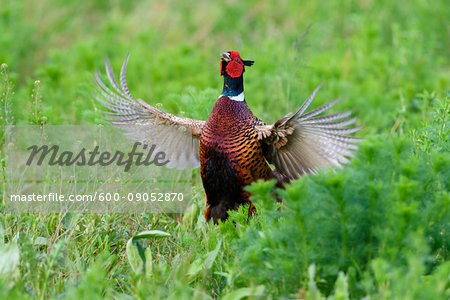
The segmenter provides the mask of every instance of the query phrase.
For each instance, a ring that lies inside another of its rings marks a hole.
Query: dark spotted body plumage
[[[240,102],[232,100],[225,95],[217,100],[210,116],[204,126],[200,141],[200,152],[201,174],[206,195],[208,207],[205,213],[206,219],[223,220],[227,218],[227,210],[233,210],[243,203],[249,203],[249,193],[242,189],[247,185],[259,179],[267,180],[274,177],[272,170],[266,162],[264,157],[262,145],[254,126],[263,124],[250,110],[245,101]]]

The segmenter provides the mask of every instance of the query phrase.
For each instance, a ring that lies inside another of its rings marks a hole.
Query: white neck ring
[[[221,97],[225,97],[225,96],[234,101],[236,101],[241,102],[245,100],[244,93],[245,92],[241,92],[239,95],[235,96],[230,96],[221,94],[219,97],[219,98]]]

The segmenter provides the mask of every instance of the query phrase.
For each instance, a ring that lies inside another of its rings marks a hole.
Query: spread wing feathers
[[[203,121],[178,117],[160,110],[148,104],[140,99],[135,100],[129,91],[126,80],[126,69],[129,56],[127,56],[121,69],[120,76],[120,88],[116,81],[108,59],[105,60],[106,70],[106,74],[113,89],[108,88],[100,77],[98,70],[94,80],[98,93],[93,96],[112,112],[105,112],[105,115],[111,118],[108,122],[119,128],[126,130],[125,135],[130,138],[139,141],[148,145],[155,145],[153,153],[164,152],[166,155],[165,159],[169,160],[168,167],[176,167],[180,170],[189,166],[196,167],[200,166],[199,151],[200,136],[205,122]]]
[[[272,125],[261,125],[255,127],[260,140],[262,140],[264,146],[266,159],[276,167],[277,171],[291,179],[298,179],[302,174],[312,173],[316,173],[318,168],[332,166],[330,165],[339,166],[348,162],[350,157],[354,156],[351,150],[357,150],[355,143],[361,140],[347,135],[360,129],[360,127],[344,127],[356,122],[356,118],[345,119],[351,115],[351,111],[340,113],[321,116],[317,116],[330,108],[337,103],[340,99],[335,100],[312,111],[305,114],[303,114],[312,101],[315,95],[320,88],[320,85],[311,95],[294,115],[291,116],[287,115],[282,118]]]

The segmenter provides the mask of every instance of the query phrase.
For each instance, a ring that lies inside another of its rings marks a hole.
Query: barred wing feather
[[[320,85],[293,116],[285,116],[272,125],[260,125],[255,128],[264,146],[266,159],[271,163],[274,164],[277,171],[290,179],[296,179],[305,174],[310,173],[316,173],[319,168],[331,166],[340,166],[348,162],[350,158],[354,156],[352,151],[357,149],[355,143],[361,140],[347,135],[360,130],[360,127],[346,127],[356,121],[356,117],[345,119],[351,115],[351,111],[340,113],[321,116],[317,116],[330,108],[341,100],[339,99],[335,100],[312,111],[304,114],[320,87]]]
[[[182,118],[162,111],[148,104],[140,99],[135,100],[129,91],[126,80],[126,69],[129,57],[128,55],[122,66],[120,74],[120,87],[116,81],[108,59],[105,62],[107,76],[113,89],[110,89],[102,80],[98,72],[96,72],[95,79],[98,94],[93,94],[102,104],[111,111],[104,114],[113,119],[107,121],[111,124],[126,131],[125,135],[131,139],[150,145],[155,144],[155,153],[162,151],[166,154],[166,159],[170,160],[166,166],[170,168],[175,167],[179,169],[183,169],[187,167],[196,167],[200,166],[199,151],[200,136],[205,122],[198,120],[186,118]]]

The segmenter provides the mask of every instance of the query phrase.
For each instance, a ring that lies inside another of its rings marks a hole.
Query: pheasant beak
[[[228,62],[230,62],[232,60],[229,53],[228,52],[225,52],[221,53],[221,55],[223,57],[221,57],[223,61]]]

